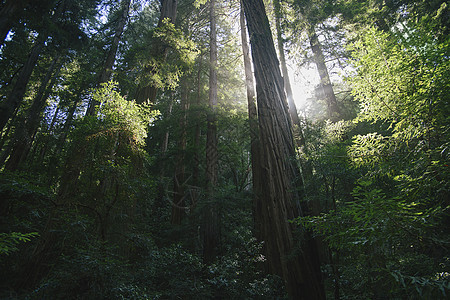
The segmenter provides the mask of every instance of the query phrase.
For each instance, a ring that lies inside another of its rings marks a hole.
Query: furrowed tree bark
[[[294,138],[296,143],[298,147],[305,148],[305,141],[295,103],[291,85],[288,71],[286,61],[284,50],[284,41],[282,35],[281,20],[282,18],[280,0],[273,0],[276,27],[277,35],[277,44],[279,53],[281,69],[288,103],[289,113],[293,124],[294,134]]]
[[[46,37],[40,34],[37,39],[23,67],[20,72],[11,92],[7,99],[0,103],[0,133],[6,124],[13,114],[16,109],[21,103],[25,94],[27,85],[29,81],[34,68],[43,49],[45,44]]]
[[[327,110],[329,119],[334,122],[339,121],[341,113],[337,103],[336,97],[332,86],[327,67],[325,63],[325,59],[322,51],[320,42],[314,28],[314,25],[308,23],[307,27],[307,31],[312,51],[314,55],[314,60],[317,67],[320,79],[320,82],[327,105]]]
[[[168,19],[171,23],[175,23],[177,10],[177,0],[160,0],[161,4],[161,12],[158,24],[160,28],[163,24],[163,20]],[[144,86],[139,86],[135,97],[136,103],[141,103],[148,102],[152,103],[156,100],[157,87],[151,83]],[[159,57],[164,62],[168,54],[168,48],[164,45],[155,41],[155,43],[150,51],[150,57]],[[144,68],[144,72],[150,73],[153,72],[149,67]]]
[[[218,164],[217,135],[216,117],[217,97],[217,46],[216,27],[215,4],[215,0],[210,0],[210,67],[209,90],[209,109],[207,117],[207,129],[206,152],[206,191],[209,204],[205,206],[204,224],[204,228],[203,232],[204,236],[203,255],[204,262],[207,264],[211,263],[217,254],[218,236],[217,211],[214,196],[218,173],[217,164]]]
[[[109,51],[98,80],[97,87],[100,87],[102,83],[108,82],[111,77],[112,71],[116,58],[118,47],[128,18],[131,2],[131,0],[124,0],[122,3],[122,13],[116,25],[114,38]],[[91,100],[85,115],[96,115],[96,108],[100,103],[92,99]]]
[[[247,97],[249,122],[251,145],[250,149],[251,153],[252,176],[253,200],[253,214],[255,235],[258,239],[262,239],[258,230],[262,225],[259,216],[261,215],[260,211],[261,211],[259,196],[261,192],[256,190],[261,186],[262,177],[260,179],[261,171],[257,169],[261,165],[259,161],[260,156],[259,151],[259,135],[258,120],[256,102],[256,93],[254,83],[250,56],[244,12],[243,6],[241,0],[240,18],[241,36],[243,55]]]
[[[260,198],[262,224],[260,231],[265,243],[268,269],[272,273],[280,275],[285,281],[286,288],[291,299],[326,299],[321,278],[320,267],[314,241],[306,231],[287,221],[303,214],[300,205],[300,197],[296,189],[302,185],[298,168],[295,162],[295,151],[290,118],[284,91],[284,86],[268,20],[262,0],[243,0],[252,49],[253,64],[255,69],[260,142],[260,164],[261,176],[264,180],[259,188],[261,192]],[[295,241],[297,235],[300,241]]]
[[[294,100],[285,58],[284,47],[284,41],[282,35],[281,21],[282,19],[280,0],[273,0],[275,19],[277,34],[277,42],[280,59],[281,70],[283,76],[286,94],[288,101],[289,112],[293,124],[294,140],[297,147],[299,147],[301,153],[307,155],[308,151],[306,145],[306,140],[302,128]],[[300,163],[301,166],[302,176],[304,183],[309,183],[312,181],[313,175],[312,167],[310,161],[301,160]],[[308,201],[308,211],[312,212],[315,215],[319,215],[320,211],[320,203],[317,201]],[[307,194],[310,190],[314,191],[316,189],[308,187],[310,185],[305,184],[304,189]]]

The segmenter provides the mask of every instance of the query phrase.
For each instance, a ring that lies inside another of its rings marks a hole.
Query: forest
[[[448,1],[431,0],[1,0],[0,13],[0,299],[448,299],[450,295],[450,29]]]

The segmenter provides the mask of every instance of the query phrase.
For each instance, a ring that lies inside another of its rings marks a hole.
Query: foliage
[[[148,60],[144,60],[145,62],[143,66],[146,71],[143,78],[138,79],[141,82],[151,82],[155,87],[160,88],[174,89],[178,84],[179,80],[184,73],[189,71],[192,67],[198,54],[195,43],[185,36],[181,30],[176,28],[174,24],[168,19],[163,20],[161,25],[156,28],[153,33],[154,42],[155,40],[162,45],[158,48],[161,52]],[[169,48],[173,56],[171,63],[167,63],[165,59],[166,53]],[[174,61],[178,62],[175,64],[172,62]]]
[[[49,35],[15,114],[0,135],[0,299],[287,299],[284,283],[279,276],[265,274],[264,243],[255,239],[249,129],[238,30],[235,25],[238,1],[217,3],[218,81],[217,133],[218,137],[218,182],[213,199],[205,193],[205,142],[208,88],[209,14],[206,0],[179,0],[176,24],[163,19],[159,25],[160,1],[133,1],[128,21],[118,47],[116,63],[112,68],[114,80],[96,88],[99,70],[109,49],[121,7],[118,1],[100,0],[48,1],[28,1],[22,13],[18,14],[0,51],[0,98],[7,98],[38,37]],[[450,133],[448,4],[439,0],[358,1],[350,0],[281,0],[282,34],[290,60],[304,66],[311,56],[304,28],[315,27],[331,75],[337,65],[351,71],[343,83],[331,78],[344,121],[327,122],[319,88],[310,100],[301,128],[306,144],[299,153],[304,185],[299,187],[313,215],[296,219],[317,239],[327,296],[343,299],[444,299],[450,294],[450,160]],[[39,127],[27,140],[31,146],[17,172],[7,172],[3,167],[12,153],[16,133],[29,114],[30,107],[51,62],[58,55],[63,65],[53,84],[42,88],[48,96],[42,106]],[[218,255],[209,265],[202,262],[204,211],[212,206],[216,208]],[[155,103],[137,105],[132,99],[139,87],[150,83],[159,88]],[[180,224],[170,224],[175,191],[183,193],[184,205]],[[87,101],[99,103],[96,116],[84,116]],[[175,173],[184,171],[181,188],[176,187]]]
[[[378,298],[388,294],[395,298],[444,298],[449,292],[448,260],[449,234],[448,230],[449,194],[448,145],[448,96],[445,92],[448,88],[448,39],[435,35],[433,22],[425,18],[417,22],[405,21],[392,31],[382,32],[372,27],[363,31],[359,40],[349,46],[353,56],[354,73],[346,79],[352,88],[352,93],[361,106],[360,113],[348,130],[341,131],[339,123],[321,130],[317,125],[310,132],[307,159],[311,160],[316,172],[313,178],[316,194],[334,198],[334,208],[326,207],[319,216],[296,219],[325,240],[330,248],[331,256],[326,273],[334,288],[340,288],[341,297]],[[342,174],[336,182],[329,179],[338,160],[340,156],[344,163],[338,167]],[[317,181],[322,175],[324,182],[318,186]],[[327,156],[332,156],[328,162]]]
[[[18,250],[17,245],[21,242],[28,242],[33,238],[38,236],[38,232],[24,233],[16,232],[13,232],[9,233],[0,233],[0,254],[8,255],[12,252]]]
[[[353,63],[358,74],[349,78],[355,97],[361,104],[361,119],[372,121],[383,120],[391,123],[394,133],[393,137],[405,140],[421,139],[429,142],[442,132],[444,124],[448,124],[448,113],[450,109],[448,102],[448,96],[445,92],[449,87],[449,64],[446,54],[448,50],[448,40],[440,43],[428,31],[427,25],[408,29],[408,25],[403,25],[404,30],[396,36],[391,36],[387,33],[383,33],[371,28],[363,34],[361,40],[351,46],[354,58]]]
[[[123,98],[117,91],[117,83],[111,82],[102,84],[101,88],[95,90],[93,97],[94,100],[101,103],[99,113],[100,121],[108,132],[100,132],[89,137],[90,139],[100,135],[116,132],[127,136],[130,146],[136,149],[139,147],[143,147],[147,133],[146,128],[159,113],[158,111],[151,111],[150,107],[146,104],[137,105],[134,101],[129,101]]]
[[[436,243],[428,237],[433,230],[433,222],[440,213],[435,210],[424,211],[419,203],[409,201],[398,196],[388,197],[381,189],[377,189],[370,180],[360,180],[359,185],[355,187],[352,193],[353,200],[347,201],[336,210],[320,216],[298,219],[308,228],[312,228],[318,234],[325,237],[330,247],[344,257],[345,264],[341,268],[343,279],[350,280],[343,286],[345,293],[351,294],[351,289],[359,290],[363,286],[377,286],[378,291],[374,290],[365,291],[367,297],[384,294],[399,295],[405,293],[411,297],[444,297],[449,291],[449,277],[445,270],[448,266],[448,259],[428,254],[427,248]],[[357,286],[350,283],[358,282]]]
[[[71,143],[67,153],[66,164],[59,192],[59,198],[73,203],[97,216],[102,238],[106,238],[104,230],[108,227],[110,211],[118,209],[122,211],[135,200],[133,189],[146,179],[144,167],[149,158],[143,150],[147,133],[147,127],[160,112],[152,111],[146,104],[138,105],[131,101],[127,101],[115,90],[117,85],[111,82],[105,84],[93,93],[93,98],[100,103],[99,115],[87,117],[77,122],[75,130],[70,135]],[[76,177],[69,175],[81,173]],[[83,187],[79,191],[76,187]]]

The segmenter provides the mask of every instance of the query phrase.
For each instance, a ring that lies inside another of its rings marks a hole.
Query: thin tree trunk
[[[62,151],[62,148],[66,140],[68,134],[70,130],[70,127],[72,124],[76,109],[80,101],[80,99],[78,99],[82,96],[78,93],[75,97],[75,99],[73,103],[69,108],[69,109],[63,128],[62,132],[62,136],[59,141],[61,146],[60,148]]]
[[[49,148],[50,146],[50,142],[48,138],[46,138],[46,140],[42,148],[40,149],[39,154],[39,159],[38,157],[39,164],[42,164]],[[60,107],[60,105],[58,104],[53,115],[52,120],[48,129],[46,129],[46,132],[51,133],[55,124],[59,113]]]
[[[192,190],[191,197],[192,195],[192,208],[196,208],[195,207],[198,201],[199,196],[200,178],[200,166],[201,162],[199,152],[200,154],[200,146],[201,130],[200,126],[201,118],[197,112],[199,111],[201,102],[201,93],[202,89],[201,82],[201,77],[203,61],[203,55],[201,54],[198,58],[198,68],[196,82],[196,86],[197,92],[195,104],[196,105],[195,109],[196,115],[194,119],[195,120],[194,139],[194,147],[195,151],[193,157],[194,163],[192,173],[192,180],[193,184],[196,188]]]
[[[34,68],[43,49],[45,44],[45,38],[41,33],[37,39],[19,75],[8,98],[0,104],[0,133],[6,124],[13,114],[16,109],[21,103],[25,94],[27,85],[29,81]]]
[[[160,174],[159,175],[159,180],[157,188],[158,193],[153,206],[153,212],[156,214],[161,214],[157,211],[164,206],[164,198],[166,194],[166,189],[164,179],[166,171],[165,156],[167,152],[169,139],[169,132],[167,129],[165,133],[160,148],[160,152],[161,154],[159,170]],[[170,101],[167,113],[169,117],[172,113],[173,103],[174,102]]]
[[[118,48],[129,14],[130,6],[132,0],[123,0],[122,7],[123,5],[121,16],[116,26],[114,38],[109,52],[104,65],[98,82],[98,87],[102,83],[107,82],[110,78],[112,73],[112,69],[114,65],[116,58]]]
[[[77,179],[80,173],[82,166],[77,164],[78,161],[81,161],[80,157],[84,156],[85,148],[78,148],[79,151],[75,151],[71,158],[68,162],[68,166],[64,166],[65,170],[62,175],[60,182],[60,187],[58,193],[58,198],[65,199],[70,195],[77,192],[73,188],[77,186],[76,183]],[[64,124],[61,136],[58,140],[57,145],[57,152],[53,155],[54,167],[56,169],[58,160],[57,159],[60,155],[65,145],[75,113],[77,107],[79,102],[80,94],[78,92],[72,105],[69,109],[67,117]],[[50,172],[54,170],[49,169]]]
[[[16,128],[14,145],[12,149],[10,157],[5,166],[5,168],[11,171],[16,171],[26,158],[31,148],[32,143],[40,122],[42,113],[51,88],[55,81],[58,73],[62,65],[59,61],[59,56],[56,56],[53,60],[48,70],[46,75],[43,79],[36,95],[24,121],[25,122]],[[52,77],[50,86],[47,85]]]
[[[281,12],[281,6],[279,0],[273,0],[276,27],[277,35],[277,42],[280,59],[281,70],[284,81],[284,83],[290,116],[293,123],[294,134],[294,138],[297,145],[303,149],[305,146],[305,139],[302,130],[299,117],[297,111],[291,86],[287,67],[286,62],[284,50],[284,43],[282,35],[281,22],[282,17]]]
[[[283,36],[282,38],[281,20],[282,18],[280,0],[274,0],[273,2],[275,15],[275,19],[277,34],[277,41],[280,58],[281,71],[283,76],[286,94],[288,101],[289,112],[293,125],[294,140],[296,145],[303,154],[307,155],[308,151],[306,146],[306,142],[294,100],[285,58]],[[313,175],[311,163],[308,161],[301,160],[300,162],[303,182],[311,182],[313,179]],[[310,202],[308,200],[309,211],[311,211],[316,215],[320,210],[320,204],[318,201]],[[305,193],[309,192],[305,184],[304,189]]]
[[[61,106],[59,104],[58,102],[58,104],[55,111],[53,116],[52,119],[52,120],[49,127],[48,128],[48,132],[51,132],[53,129],[55,125],[56,121],[58,117],[59,111]]]
[[[164,135],[163,143],[161,145],[161,151],[163,154],[167,152],[169,139],[169,132],[167,129]],[[168,109],[168,116],[170,116],[172,112],[173,104],[174,103],[170,103]]]
[[[196,186],[200,186],[199,171],[200,160],[199,156],[200,144],[200,137],[201,133],[200,126],[199,122],[200,123],[198,118],[196,118],[196,121],[194,137],[194,149],[196,149],[194,156],[193,179],[193,184]],[[199,65],[197,75],[197,88],[196,109],[198,110],[200,106],[201,100],[201,74],[203,57],[201,54],[199,57]]]
[[[247,21],[252,49],[253,64],[255,69],[261,156],[260,166],[261,178],[265,179],[261,184],[259,197],[261,204],[261,216],[262,224],[261,232],[266,248],[267,263],[270,271],[283,277],[290,299],[326,299],[321,278],[320,267],[314,243],[308,233],[287,221],[302,215],[297,187],[301,187],[299,171],[295,162],[295,151],[290,118],[284,91],[284,86],[268,20],[262,0],[243,0],[244,8]],[[294,237],[296,230],[301,237],[302,245],[296,243]],[[302,247],[298,253],[294,249],[298,246]]]
[[[57,237],[57,233],[52,230],[54,226],[55,219],[58,213],[61,213],[60,208],[66,204],[68,197],[79,192],[77,182],[81,166],[79,163],[85,155],[85,148],[80,146],[79,151],[75,151],[70,160],[68,160],[61,177],[58,193],[55,204],[50,210],[45,227],[42,231],[40,239],[35,248],[31,256],[29,270],[31,270],[20,283],[20,288],[34,286],[38,280],[39,276],[47,271],[49,267],[45,262],[52,256],[53,244]],[[59,147],[57,152],[53,157],[53,165],[54,169],[49,169],[49,175],[54,175],[50,173],[57,168],[57,162],[65,142],[80,97],[78,92],[74,102],[70,108],[64,126],[64,130],[59,140]],[[49,186],[54,176],[49,176]]]
[[[131,0],[123,0],[122,5],[122,13],[119,20],[116,25],[114,37],[109,51],[98,80],[97,87],[100,87],[102,83],[108,82],[111,76],[113,67],[115,62],[118,48],[125,26],[127,22],[128,17],[131,3]],[[92,99],[91,100],[85,115],[96,115],[96,108],[100,103]]]
[[[210,67],[209,90],[209,112],[208,117],[207,140],[207,146],[206,157],[207,165],[206,170],[207,188],[211,190],[216,186],[217,182],[217,129],[216,122],[217,94],[217,52],[216,29],[215,4],[215,0],[211,0],[210,3]]]
[[[13,146],[10,140],[9,144],[8,142],[6,147],[3,146],[8,138],[9,132],[10,132],[17,115],[17,110],[16,110],[13,115],[10,122],[9,122],[7,127],[5,131],[2,136],[2,138],[0,142],[0,149],[4,151],[1,152],[0,159],[0,166],[3,166],[9,155]]]
[[[256,190],[261,184],[262,178],[260,178],[261,172],[258,168],[261,165],[259,161],[260,157],[259,148],[259,135],[258,120],[256,102],[256,94],[253,77],[250,54],[243,6],[241,1],[240,19],[241,35],[246,85],[248,109],[249,123],[251,145],[250,149],[251,153],[252,177],[253,199],[253,213],[255,236],[259,239],[261,239],[259,230],[262,226],[260,217],[261,211],[260,201],[258,197],[261,193]]]
[[[333,256],[333,252],[332,249],[328,249],[329,256],[329,260],[332,267],[334,280],[334,298],[335,300],[339,300],[340,298],[340,281],[339,260],[339,251],[335,249],[335,256]]]
[[[180,123],[181,135],[178,144],[179,152],[175,169],[174,180],[174,195],[172,208],[171,223],[175,225],[180,225],[185,213],[184,208],[185,204],[184,197],[185,192],[184,189],[184,183],[186,179],[185,172],[185,156],[187,141],[187,112],[189,108],[187,78],[184,78],[182,83],[181,100],[181,112]]]
[[[215,0],[210,0],[210,67],[209,90],[209,109],[207,119],[206,163],[206,186],[207,198],[209,202],[205,209],[204,232],[203,259],[206,264],[210,264],[217,255],[218,237],[217,209],[214,197],[217,181],[218,171],[217,166],[218,162],[217,137],[216,113],[217,101],[217,52],[215,4]]]
[[[313,25],[309,24],[307,30],[308,35],[310,42],[311,48],[314,55],[314,59],[317,67],[320,79],[320,84],[321,84],[327,105],[327,110],[329,119],[333,121],[338,121],[340,118],[340,112],[331,82],[326,64],[325,63],[325,59],[322,51],[320,42],[316,33]]]
[[[57,81],[58,76],[63,64],[61,61],[60,63],[52,78],[50,83],[42,97],[42,103],[45,104],[51,93]],[[36,142],[38,133],[38,124],[37,123],[32,134],[32,138],[31,138],[33,145],[31,152],[26,158],[28,159],[32,159],[36,152],[38,148],[38,143]],[[54,116],[53,116],[50,124],[49,129],[45,129],[44,132],[50,132],[53,128],[57,115],[59,111],[59,106],[57,106]],[[42,129],[41,132],[42,134]]]
[[[24,94],[25,96],[26,89],[34,68],[45,45],[45,41],[47,40],[48,36],[40,33],[37,37],[34,45],[31,50],[27,60],[21,70],[9,96],[9,97],[0,104],[0,132],[2,131],[8,121],[20,105],[23,100]],[[52,17],[52,21],[56,21],[60,16],[63,11],[63,5],[58,5],[57,8]]]
[[[175,23],[177,10],[177,0],[160,0],[161,4],[161,12],[158,24],[160,28],[163,24],[163,20],[168,19],[171,23]],[[148,102],[152,103],[156,100],[157,87],[151,83],[144,86],[139,86],[136,94],[135,99],[137,103],[141,103]],[[151,49],[151,57],[159,57],[164,62],[168,54],[168,48],[160,43],[155,43]],[[154,72],[149,68],[144,68],[144,72],[148,73]]]
[[[50,162],[53,168],[48,168],[49,176],[49,184],[53,179],[52,173],[54,174],[58,166],[59,161],[58,160],[65,146],[66,140],[70,130],[72,124],[76,109],[80,101],[81,91],[78,91],[75,96],[73,104],[69,108],[67,115],[61,134],[56,143],[56,152],[54,153]],[[63,172],[61,180],[60,187],[58,193],[58,197],[64,198],[69,195],[75,185],[74,184],[79,175],[80,170],[81,166],[71,162],[70,167],[64,167],[68,171]],[[80,147],[79,151],[73,151],[77,156],[84,154],[84,149]],[[71,160],[74,160],[74,157],[71,157]]]

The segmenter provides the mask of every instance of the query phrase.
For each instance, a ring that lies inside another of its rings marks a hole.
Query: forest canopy
[[[450,294],[450,51],[448,2],[439,0],[224,0],[14,0],[0,2],[0,269],[0,299],[447,299]]]

